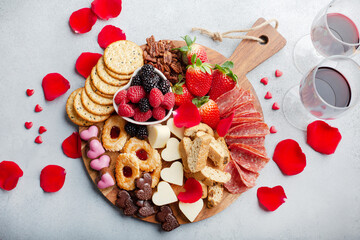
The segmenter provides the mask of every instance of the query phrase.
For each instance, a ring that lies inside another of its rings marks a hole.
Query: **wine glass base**
[[[285,95],[283,99],[282,106],[282,110],[285,116],[285,117],[290,124],[296,128],[304,131],[307,129],[307,125],[317,119],[306,110],[301,101],[299,93],[299,85],[296,85],[288,90]]]
[[[296,44],[293,51],[293,57],[294,63],[296,67],[300,73],[305,74],[309,71],[320,62],[325,58],[317,52],[312,43],[310,34],[308,34],[299,39]]]

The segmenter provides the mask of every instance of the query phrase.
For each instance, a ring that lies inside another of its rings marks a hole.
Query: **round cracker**
[[[81,100],[81,92],[83,88],[81,88],[77,93],[74,99],[74,107],[77,114],[83,119],[93,123],[105,121],[106,119],[110,117],[110,115],[105,115],[101,116],[93,114],[87,111],[84,107]]]
[[[100,95],[93,91],[93,89],[91,86],[91,81],[90,76],[86,79],[85,84],[85,91],[89,98],[94,102],[98,104],[106,106],[107,105],[113,105],[113,99],[111,98],[107,98]]]
[[[128,75],[123,75],[112,72],[110,69],[106,68],[106,67],[105,65],[105,70],[107,73],[109,75],[114,78],[115,78],[119,80],[125,80],[130,79],[133,73],[132,73]]]
[[[100,105],[92,101],[87,94],[84,88],[81,93],[81,100],[84,107],[87,111],[96,115],[105,115],[112,114],[114,111],[114,107],[112,106],[108,106]]]
[[[108,69],[115,73],[128,75],[134,72],[138,68],[142,66],[144,62],[142,49],[136,44],[130,41],[126,40],[120,40],[109,45],[105,50],[103,55],[105,64]]]
[[[98,62],[96,66],[96,69],[99,77],[105,82],[111,85],[116,86],[120,86],[123,84],[124,80],[120,80],[113,77],[109,75],[105,69],[105,64],[104,66],[103,58],[101,57]],[[131,75],[129,75],[129,78],[126,78],[125,81],[130,79]]]
[[[113,95],[105,94],[96,89],[92,82],[91,75],[90,77],[90,85],[93,91],[97,94],[105,98],[112,99],[113,99]]]
[[[93,123],[85,120],[80,117],[76,112],[74,108],[74,99],[76,95],[81,89],[82,88],[79,88],[71,93],[66,103],[66,111],[69,118],[74,124],[81,126],[89,126],[93,125]]]
[[[119,86],[115,86],[108,84],[101,80],[101,79],[97,74],[96,67],[94,67],[91,72],[91,79],[93,84],[96,89],[105,94],[112,95],[113,95],[117,92],[120,87]]]

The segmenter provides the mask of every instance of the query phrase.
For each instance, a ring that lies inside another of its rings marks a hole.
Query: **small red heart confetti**
[[[25,122],[25,127],[26,129],[30,129],[33,125],[33,122]]]
[[[69,19],[69,23],[71,28],[75,33],[82,34],[88,32],[92,29],[92,26],[96,23],[97,19],[97,17],[90,8],[82,8],[72,13]]]
[[[52,73],[48,74],[43,78],[42,85],[46,101],[52,101],[58,97],[66,93],[69,88],[70,88],[70,84],[68,80],[64,78],[61,74],[57,73]]]
[[[277,77],[281,77],[283,74],[284,73],[279,70],[276,70],[275,73],[276,78]]]
[[[32,96],[34,93],[35,92],[34,89],[27,89],[26,92],[27,96]]]
[[[85,78],[87,78],[91,73],[92,68],[96,65],[99,59],[102,55],[98,53],[84,52],[78,58],[75,65],[77,72]]]
[[[9,191],[15,188],[17,185],[19,178],[23,176],[23,172],[21,168],[14,162],[10,161],[4,161],[0,162],[0,188],[5,189],[3,190]]]
[[[307,128],[307,143],[316,151],[320,153],[327,154],[333,154],[336,150],[338,145],[342,138],[342,137],[338,129],[329,125],[325,122],[320,120],[318,120],[309,124]]]
[[[179,128],[184,127],[189,128],[197,125],[200,124],[201,118],[199,111],[195,104],[191,102],[187,102],[185,103],[184,103],[177,109],[173,112],[174,120],[174,125]]]
[[[298,174],[302,172],[306,166],[306,157],[298,143],[294,140],[290,139],[286,139],[278,143],[274,151],[273,158],[274,161],[278,166],[284,175],[294,175]]]
[[[82,156],[81,149],[81,141],[80,136],[78,132],[73,132],[73,134],[71,135],[63,141],[62,146],[63,151],[65,155],[71,158],[79,158]]]
[[[269,84],[268,83],[268,79],[269,78],[265,77],[261,79],[260,82],[265,85]]]
[[[39,129],[39,134],[42,134],[48,130],[43,126],[40,126]]]
[[[277,133],[277,128],[276,130],[275,126],[271,126],[270,129],[270,133],[275,134],[273,133]]]
[[[279,110],[280,108],[277,102],[276,102],[272,105],[272,109],[275,110]]]
[[[216,129],[217,132],[220,137],[224,137],[230,128],[235,114],[234,111],[229,117],[222,119],[219,122]]]
[[[270,91],[268,91],[265,96],[264,98],[267,99],[271,99],[272,97],[272,95]]]
[[[110,18],[114,18],[118,16],[121,12],[122,8],[122,1],[120,0],[94,0],[91,4],[91,8],[94,13],[101,19],[103,20],[107,20]]]
[[[107,25],[101,30],[98,36],[98,43],[100,47],[104,49],[109,45],[114,42],[121,40],[126,40],[126,36],[125,32],[121,29],[117,27],[111,25]]]
[[[270,211],[274,211],[286,201],[284,200],[288,198],[287,197],[282,186],[276,186],[272,188],[266,187],[262,187],[258,188],[257,193],[258,200],[261,205],[267,210]]]
[[[35,107],[35,112],[41,112],[43,109],[38,103]]]
[[[185,184],[184,187],[186,191],[184,192],[180,192],[178,195],[179,202],[180,201],[184,203],[193,203],[199,200],[201,197],[203,193],[203,190],[201,185],[200,182],[199,182],[193,178],[188,178],[190,179],[187,179]]]
[[[35,143],[39,144],[43,143],[43,141],[41,136],[37,136],[35,139]]]
[[[49,165],[42,169],[40,176],[40,187],[46,192],[56,192],[60,190],[63,186],[65,181],[66,174],[66,170],[62,167],[57,165]]]

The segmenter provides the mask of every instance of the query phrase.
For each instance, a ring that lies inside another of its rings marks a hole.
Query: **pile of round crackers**
[[[85,86],[72,92],[67,101],[66,107],[66,111],[69,118],[74,124],[81,126],[89,126],[107,119],[115,110],[113,106],[113,96],[119,89],[128,83],[134,71],[144,65],[143,53],[142,49],[136,44],[130,41],[122,40],[111,44],[105,49],[104,54],[93,68],[90,75],[85,82]]]

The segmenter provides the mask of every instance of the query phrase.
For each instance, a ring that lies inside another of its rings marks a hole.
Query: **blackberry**
[[[158,87],[157,85],[158,88],[164,95],[170,91],[170,86],[171,88],[169,81],[167,80],[162,80],[164,79],[160,80],[158,83]]]
[[[131,86],[141,86],[142,85],[142,81],[139,75],[137,75],[133,77],[131,84]]]
[[[142,125],[138,125],[138,129],[136,135],[136,137],[142,140],[143,140],[148,137],[148,132],[147,127]]]
[[[155,74],[154,68],[153,66],[149,64],[145,64],[141,69],[141,74],[143,77],[144,78],[152,78]]]
[[[143,98],[139,101],[138,105],[141,112],[146,112],[150,110],[150,106],[149,99],[145,98]]]
[[[160,82],[160,78],[156,73],[154,76],[150,78],[150,77],[145,78],[143,77],[142,85],[147,93],[151,93],[150,92],[152,89],[157,87],[158,85],[159,80]]]
[[[128,122],[127,122],[125,126],[125,130],[131,137],[135,137],[137,135],[138,129],[139,126],[135,124]]]

